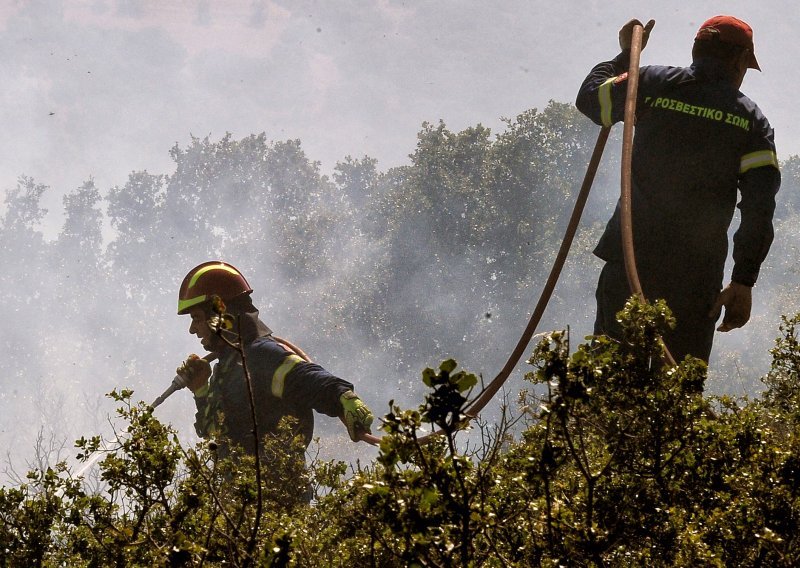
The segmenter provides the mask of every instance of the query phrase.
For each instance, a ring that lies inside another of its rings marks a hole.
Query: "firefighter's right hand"
[[[717,327],[717,331],[724,332],[743,327],[749,320],[751,315],[752,301],[752,288],[748,286],[734,282],[732,282],[720,292],[708,316],[715,320],[718,319],[724,306],[725,311],[722,323]]]
[[[177,375],[185,381],[187,388],[194,392],[208,384],[208,380],[211,375],[211,367],[209,362],[195,354],[191,354],[176,371]]]
[[[647,44],[650,33],[655,24],[655,20],[651,20],[645,25],[638,20],[634,19],[626,23],[619,31],[619,41],[620,47],[623,51],[631,49],[633,30],[634,26],[637,25],[643,26],[643,32],[641,48],[643,50]]]

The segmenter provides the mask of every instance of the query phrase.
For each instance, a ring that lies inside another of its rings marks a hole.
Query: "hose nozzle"
[[[170,385],[150,406],[151,408],[155,408],[165,401],[170,396],[175,392],[185,387],[188,383],[188,379],[177,374],[176,374]],[[209,353],[202,358],[209,362],[216,360],[217,359],[217,355],[213,353]]]

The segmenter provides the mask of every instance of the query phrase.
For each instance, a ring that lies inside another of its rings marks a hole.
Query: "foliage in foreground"
[[[312,463],[307,472],[283,450],[292,441],[289,427],[269,442],[276,451],[261,490],[255,485],[252,460],[244,457],[215,462],[208,447],[182,448],[170,428],[158,422],[147,407],[130,403],[131,392],[114,393],[128,426],[110,446],[97,439],[77,441],[82,460],[105,451],[100,467],[105,490],[92,493],[63,466],[30,473],[26,483],[0,489],[0,566],[652,566],[800,566],[800,548],[796,540],[800,515],[800,442],[797,437],[800,360],[796,332],[800,317],[785,319],[762,401],[704,397],[705,364],[689,358],[674,369],[663,366],[657,334],[672,322],[666,305],[630,302],[622,316],[626,334],[621,343],[598,337],[570,353],[569,336],[563,333],[546,334],[531,357],[533,389],[520,395],[520,416],[512,420],[507,412],[493,428],[482,424],[472,437],[464,433],[465,410],[477,379],[450,360],[422,374],[429,393],[418,410],[403,410],[392,405],[384,420],[384,434],[377,462],[350,472],[341,462]],[[423,425],[434,426],[441,434],[428,439],[421,435]],[[311,507],[303,499],[310,482],[316,497]],[[264,513],[258,514],[257,500],[263,499]]]

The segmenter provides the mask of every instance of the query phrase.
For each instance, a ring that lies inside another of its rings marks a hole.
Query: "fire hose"
[[[154,401],[150,406],[151,408],[155,408],[161,404],[170,396],[175,392],[185,387],[187,383],[187,379],[176,374],[168,388],[157,398]],[[218,358],[217,354],[213,353],[210,353],[201,358],[210,363]]]
[[[522,357],[549,302],[571,246],[611,128],[603,127],[599,134],[562,242],[548,278],[526,328],[501,371],[479,394],[477,398],[466,408],[465,413],[470,420],[475,418],[498,392]],[[631,173],[633,137],[639,74],[639,67],[643,36],[643,27],[639,24],[633,27],[624,119],[621,173],[621,194],[622,242],[626,273],[630,290],[640,298],[644,299],[636,265],[633,243]],[[674,359],[662,340],[665,362],[675,367]],[[425,440],[441,432],[432,432],[419,440]]]
[[[600,131],[562,241],[550,272],[530,319],[517,344],[499,373],[464,410],[468,420],[475,419],[502,387],[526,350],[550,300],[572,244],[610,132],[610,127],[603,127]],[[639,23],[632,29],[631,49],[624,114],[621,172],[621,190],[620,201],[623,256],[630,292],[644,299],[636,265],[633,240],[631,174],[633,136],[639,75],[639,64],[642,47],[643,27]],[[373,445],[379,445],[380,439],[368,433],[362,433],[359,439]],[[177,376],[172,384],[152,406],[156,406],[181,386],[174,388]],[[676,364],[671,354],[662,341],[665,362],[672,366]],[[308,357],[294,346],[283,340],[276,338],[309,362]],[[436,436],[441,435],[441,431],[435,431],[419,438],[419,442],[426,442]]]
[[[641,299],[645,299],[640,282],[636,265],[633,236],[632,215],[632,189],[631,174],[633,143],[633,137],[639,77],[639,67],[643,36],[643,26],[635,25],[632,31],[630,60],[624,114],[622,155],[621,160],[621,223],[624,263],[630,291]],[[676,362],[663,340],[659,339],[662,345],[664,353],[663,358],[668,365],[675,366]]]

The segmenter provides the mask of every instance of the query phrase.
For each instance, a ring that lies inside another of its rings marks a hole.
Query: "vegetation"
[[[0,565],[7,566],[611,566],[796,566],[800,559],[796,538],[800,513],[800,442],[797,437],[798,355],[795,331],[800,317],[786,321],[763,401],[752,401],[702,395],[706,364],[689,358],[674,369],[663,365],[657,336],[672,320],[667,307],[630,301],[623,315],[626,337],[619,343],[600,337],[569,354],[569,337],[561,331],[545,335],[535,349],[527,378],[535,387],[520,397],[520,415],[491,427],[479,424],[483,440],[476,448],[459,442],[466,424],[464,410],[477,378],[447,359],[437,370],[425,369],[422,379],[428,389],[424,404],[411,411],[393,405],[383,421],[384,433],[377,462],[350,472],[342,462],[314,462],[308,472],[283,449],[292,442],[290,424],[267,443],[274,457],[262,483],[263,513],[258,506],[254,461],[246,456],[214,461],[212,447],[182,448],[171,428],[160,423],[146,405],[130,403],[131,391],[111,393],[127,426],[111,447],[101,448],[99,438],[78,440],[81,460],[102,450],[101,474],[106,490],[92,493],[61,464],[29,473],[25,484],[0,490]],[[435,426],[441,435],[422,440],[421,426]],[[316,502],[309,506],[302,497],[310,478]]]
[[[295,141],[269,142],[264,134],[242,138],[196,139],[171,151],[176,170],[168,176],[133,171],[124,185],[104,190],[89,180],[64,198],[63,227],[56,236],[43,234],[48,187],[25,176],[7,192],[0,218],[0,288],[6,307],[0,336],[6,357],[0,437],[18,463],[39,436],[25,476],[9,465],[0,495],[0,566],[728,566],[792,566],[800,564],[796,542],[800,461],[797,439],[800,353],[797,341],[800,299],[796,285],[800,171],[797,156],[786,161],[776,221],[778,237],[756,292],[771,303],[741,334],[766,355],[778,321],[784,321],[762,384],[746,359],[721,355],[712,380],[702,363],[687,359],[676,370],[663,367],[655,335],[671,323],[667,306],[631,303],[625,313],[627,340],[617,343],[598,338],[577,347],[571,337],[591,324],[587,310],[599,267],[590,252],[614,202],[617,177],[612,152],[600,172],[578,240],[542,328],[574,331],[545,333],[532,353],[528,390],[497,414],[466,429],[464,410],[487,372],[497,369],[519,334],[521,316],[545,277],[597,132],[571,105],[551,103],[545,110],[521,113],[496,136],[480,125],[454,133],[441,124],[424,124],[408,165],[382,172],[372,158],[346,158],[326,177]],[[384,418],[383,442],[375,460],[312,460],[308,466],[290,458],[291,426],[266,443],[276,449],[259,487],[251,459],[214,460],[214,448],[186,441],[192,410],[171,401],[153,412],[119,384],[150,400],[185,353],[174,337],[185,328],[173,319],[177,286],[188,268],[213,256],[229,260],[247,274],[265,320],[280,334],[313,348],[316,360],[353,381],[374,411],[394,397]],[[111,392],[113,436],[80,438],[75,457],[63,448],[67,432],[104,432],[105,405],[94,393]],[[99,472],[78,480],[73,473],[99,453]],[[446,358],[442,364],[410,380],[425,363]],[[304,500],[309,484],[316,495],[311,507]],[[442,432],[432,439],[422,436],[422,427]]]

